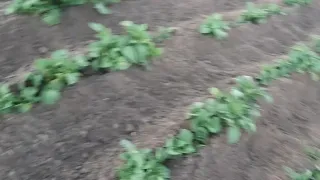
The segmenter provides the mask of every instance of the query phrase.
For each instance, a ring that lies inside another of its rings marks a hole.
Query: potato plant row
[[[55,25],[60,23],[61,16],[61,12],[66,8],[72,6],[85,4],[89,3],[93,3],[94,4],[94,8],[101,14],[111,14],[111,10],[106,6],[112,5],[111,4],[120,2],[120,0],[13,0],[13,1],[8,7],[6,10],[6,14],[11,14],[16,13],[23,14],[40,15],[43,22],[44,22],[49,25]]]
[[[285,9],[277,4],[273,3],[265,4],[260,4],[258,5],[251,2],[248,2],[245,9],[241,14],[239,18],[233,21],[225,21],[222,14],[218,14],[216,13],[211,15],[206,18],[200,26],[199,32],[205,35],[209,35],[219,40],[224,39],[228,37],[228,32],[232,27],[236,27],[242,24],[247,23],[258,24],[265,23],[271,17],[275,15],[285,15]],[[307,5],[311,3],[311,0],[284,0],[283,3],[289,6],[302,5]]]
[[[124,21],[120,23],[125,28],[125,33],[121,35],[115,35],[107,28],[100,24],[94,23],[88,24],[92,29],[97,32],[96,36],[97,40],[88,45],[88,54],[76,56],[71,56],[67,50],[58,50],[52,53],[50,57],[35,60],[33,67],[34,70],[25,76],[19,83],[12,85],[2,84],[0,87],[0,114],[15,112],[26,112],[30,110],[34,104],[40,102],[46,104],[53,104],[60,98],[62,89],[69,85],[73,85],[79,81],[80,77],[91,73],[102,72],[102,73],[120,70],[124,70],[134,65],[143,66],[147,64],[152,58],[161,54],[161,49],[156,46],[151,35],[147,32],[148,26],[144,24],[139,25],[128,21]],[[159,40],[161,36],[154,36]]]
[[[271,103],[273,98],[266,92],[266,87],[274,80],[284,77],[288,77],[294,73],[309,73],[313,80],[319,80],[320,66],[320,56],[315,52],[320,45],[320,40],[318,39],[312,43],[312,48],[303,44],[298,44],[292,47],[286,59],[280,59],[277,63],[264,67],[256,77],[242,76],[235,78],[236,84],[228,93],[212,87],[209,91],[212,97],[202,102],[197,102],[191,105],[189,112],[187,116],[188,129],[182,129],[174,136],[166,140],[163,146],[155,149],[139,149],[129,141],[123,140],[119,143],[124,147],[125,151],[120,157],[123,161],[123,165],[117,170],[117,175],[119,180],[137,179],[150,180],[159,179],[163,180],[170,179],[170,171],[165,165],[166,161],[197,152],[198,149],[207,143],[209,137],[214,136],[223,132],[227,132],[227,140],[230,144],[238,142],[243,131],[251,133],[256,131],[256,120],[260,115],[260,107],[257,100],[264,100]]]

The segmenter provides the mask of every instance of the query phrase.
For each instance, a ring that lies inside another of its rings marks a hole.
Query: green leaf
[[[120,141],[120,145],[125,149],[130,152],[131,151],[135,151],[136,150],[136,146],[129,141],[125,139],[124,139]]]
[[[132,65],[128,62],[127,62],[125,58],[121,57],[120,56],[117,60],[116,66],[115,66],[117,70],[123,70],[127,69]]]
[[[89,66],[89,63],[87,57],[80,55],[81,56],[76,56],[74,59],[74,60],[78,66],[82,68],[85,67]]]
[[[231,91],[231,94],[235,97],[240,98],[238,97],[243,97],[244,95],[242,92],[235,88],[234,87]]]
[[[9,85],[7,84],[2,84],[0,87],[0,95],[2,95],[6,94],[10,92]]]
[[[210,88],[209,90],[210,94],[212,94],[214,96],[218,96],[220,94],[220,90],[217,88]]]
[[[66,85],[58,79],[55,79],[51,81],[46,85],[46,88],[51,89],[60,90]]]
[[[221,120],[218,118],[215,118],[211,119],[210,125],[212,126],[208,127],[208,130],[212,133],[219,133],[222,129]]]
[[[100,63],[98,64],[99,68],[112,68],[113,66],[112,62],[111,62],[109,57],[103,57],[105,58],[101,59]]]
[[[24,113],[30,111],[30,110],[32,107],[32,103],[25,103],[17,105],[17,108],[20,113]]]
[[[121,21],[119,24],[126,27],[134,25],[135,24],[131,21]]]
[[[16,5],[14,4],[9,5],[8,7],[5,11],[5,15],[8,15],[13,13],[17,11]]]
[[[38,91],[38,89],[34,87],[28,87],[26,88],[21,91],[21,96],[29,100],[33,99],[34,97]]]
[[[33,86],[38,87],[42,84],[43,79],[43,75],[42,74],[38,74],[34,73],[35,74],[31,74],[25,79],[31,80]]]
[[[146,59],[148,56],[149,52],[147,46],[138,44],[138,45],[135,46],[136,51],[138,56],[138,61],[141,62],[147,61],[146,60]]]
[[[215,29],[215,31],[214,32],[217,39],[223,39],[228,37],[228,33],[221,29]]]
[[[41,102],[45,104],[53,104],[57,102],[60,98],[60,92],[57,90],[49,89],[44,90],[41,94]]]
[[[57,50],[52,53],[51,54],[51,58],[54,59],[60,60],[61,59],[68,59],[69,55],[68,50],[64,49],[59,49],[61,50]]]
[[[70,85],[74,84],[78,82],[80,77],[80,73],[69,73],[65,75],[66,77],[67,84]]]
[[[60,10],[56,9],[53,9],[42,16],[42,20],[49,25],[55,25],[60,23],[60,18],[61,14]]]
[[[181,129],[179,133],[178,138],[184,141],[185,142],[192,142],[193,140],[193,136],[192,132],[186,129]]]
[[[122,53],[129,61],[133,63],[137,63],[138,61],[136,52],[134,48],[132,47],[134,46],[128,46],[124,47],[121,51]]]
[[[235,143],[239,141],[241,136],[241,131],[239,127],[235,126],[230,126],[232,127],[229,127],[227,131],[228,143],[231,144]]]
[[[168,155],[165,149],[163,148],[157,148],[155,152],[155,157],[158,162],[162,162],[166,160],[168,157]]]
[[[94,5],[94,8],[101,14],[111,14],[111,13],[110,9],[106,7],[103,3],[98,3]]]
[[[35,69],[43,73],[51,64],[50,60],[49,62],[48,59],[37,59],[36,61],[35,59],[34,65]]]
[[[102,24],[96,23],[88,23],[88,26],[95,31],[98,32],[104,31],[106,29]]]
[[[200,33],[205,34],[211,33],[211,29],[206,25],[201,25],[200,27],[200,31],[199,29]]]

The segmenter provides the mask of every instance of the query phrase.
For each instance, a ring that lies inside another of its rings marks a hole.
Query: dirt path
[[[150,71],[137,69],[86,78],[77,85],[66,90],[61,101],[53,106],[38,106],[28,114],[8,115],[0,125],[0,175],[3,179],[32,180],[72,179],[77,180],[108,180],[112,178],[119,151],[118,143],[121,138],[128,138],[152,147],[163,140],[174,129],[183,115],[181,110],[199,98],[207,95],[207,88],[214,86],[226,88],[228,79],[238,75],[248,74],[257,64],[271,62],[275,57],[287,53],[288,48],[298,41],[306,40],[311,33],[320,32],[319,4],[306,8],[299,9],[287,16],[277,16],[264,25],[247,25],[233,30],[226,41],[219,41],[200,35],[195,30],[198,19],[194,17],[200,13],[209,14],[214,10],[227,10],[234,9],[244,2],[230,0],[226,4],[216,1],[204,0],[196,4],[191,0],[183,4],[170,1],[150,1],[138,0],[125,2],[114,6],[115,15],[108,20],[96,15],[85,7],[79,7],[68,12],[62,25],[51,28],[45,27],[35,18],[27,21],[23,18],[11,21],[0,27],[0,38],[6,40],[0,47],[0,58],[4,59],[5,64],[0,69],[3,78],[18,67],[29,64],[39,53],[37,48],[44,46],[51,50],[66,45],[74,46],[91,38],[93,32],[84,29],[92,19],[98,22],[111,23],[111,28],[122,19],[139,20],[136,22],[150,23],[152,27],[156,25],[167,25],[179,23],[180,30],[176,36],[165,44],[166,54],[153,64]],[[283,164],[274,162],[278,165],[271,168],[274,158],[280,157],[284,161],[288,154],[274,154],[274,157],[264,157],[271,151],[267,148],[263,149],[263,143],[278,147],[278,151],[288,152],[277,146],[285,142],[293,147],[297,147],[297,140],[288,138],[284,133],[292,130],[285,124],[277,124],[277,115],[285,121],[289,116],[294,124],[301,122],[290,116],[290,112],[304,112],[304,107],[298,104],[305,101],[317,110],[316,87],[312,84],[306,90],[304,84],[278,85],[287,89],[295,89],[291,96],[284,94],[284,90],[276,89],[275,94],[288,99],[283,101],[277,101],[267,112],[262,120],[274,128],[269,127],[263,128],[257,135],[246,139],[238,146],[228,146],[223,144],[224,138],[213,140],[213,145],[220,140],[219,147],[210,147],[204,149],[200,157],[194,157],[173,169],[173,180],[178,180],[186,175],[194,179],[205,180],[209,177],[224,179],[255,179],[266,172],[252,168],[250,163],[255,163],[270,170]],[[280,117],[280,109],[285,107],[288,113]],[[249,146],[257,146],[250,156]],[[225,166],[230,167],[235,166],[234,171],[228,172]],[[308,140],[307,136],[299,131],[301,138]],[[251,171],[246,176],[240,169]],[[168,18],[173,21],[166,24],[164,20]],[[297,98],[306,93],[311,96]],[[147,11],[141,19],[142,10]],[[13,32],[10,36],[2,32]],[[158,131],[150,133],[155,127]],[[217,161],[212,160],[210,152]],[[191,21],[182,17],[191,17]],[[273,134],[272,130],[281,135]],[[262,179],[270,178],[263,175]],[[242,158],[248,159],[242,163]],[[214,171],[210,170],[212,163]],[[190,172],[196,172],[193,177]],[[10,57],[14,61],[7,61]],[[235,161],[231,165],[231,159]]]

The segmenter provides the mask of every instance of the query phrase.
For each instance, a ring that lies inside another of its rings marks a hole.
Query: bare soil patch
[[[204,0],[198,1],[159,1],[135,0],[122,2],[112,7],[114,14],[107,17],[98,15],[89,7],[76,7],[65,13],[62,24],[51,28],[43,24],[36,18],[20,17],[0,26],[0,61],[1,81],[20,68],[29,66],[35,57],[44,56],[47,52],[40,52],[38,48],[45,47],[49,52],[55,49],[66,47],[72,48],[91,39],[93,34],[86,24],[92,21],[102,23],[117,31],[119,20],[132,20],[138,23],[147,23],[154,27],[158,25],[177,25],[181,26],[177,35],[165,44],[165,54],[151,66],[151,71],[134,68],[127,71],[89,77],[82,80],[75,86],[69,88],[64,92],[62,100],[54,106],[38,106],[29,113],[5,116],[0,124],[0,178],[11,180],[51,180],[55,179],[90,180],[112,180],[120,149],[118,143],[120,139],[127,138],[139,143],[154,146],[169,134],[184,114],[175,112],[184,108],[199,97],[206,96],[207,87],[227,87],[230,79],[238,75],[251,74],[253,69],[263,63],[271,62],[275,57],[285,54],[290,46],[299,41],[307,40],[309,34],[320,31],[320,7],[318,2],[312,6],[298,9],[288,16],[278,16],[271,19],[268,23],[260,25],[248,25],[232,30],[227,41],[218,41],[198,34],[195,28],[198,21],[196,17],[218,11],[233,10],[243,6],[245,1]],[[239,145],[231,146],[225,144],[223,137],[213,140],[211,145],[205,148],[199,156],[194,156],[181,162],[173,162],[173,180],[186,179],[195,180],[228,179],[275,179],[283,176],[280,165],[299,163],[294,157],[299,157],[300,141],[311,143],[317,140],[317,114],[319,110],[319,86],[306,79],[280,82],[273,91],[276,100],[275,105],[266,108],[257,134],[244,138]],[[150,132],[155,126],[159,131]],[[170,118],[173,113],[177,118]]]

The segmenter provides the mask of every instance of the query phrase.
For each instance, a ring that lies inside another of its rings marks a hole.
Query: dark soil
[[[219,41],[200,35],[196,29],[202,14],[209,14],[215,11],[227,11],[241,8],[245,1],[203,0],[197,2],[190,0],[182,2],[168,1],[133,0],[123,2],[112,7],[114,14],[106,17],[97,14],[89,7],[76,7],[65,13],[62,24],[54,27],[48,27],[40,22],[36,17],[18,17],[0,26],[0,60],[1,80],[13,76],[19,68],[29,66],[35,57],[44,56],[43,46],[49,51],[60,48],[79,48],[87,41],[92,39],[92,31],[87,27],[87,23],[93,21],[103,23],[117,32],[119,20],[132,20],[138,23],[149,23],[153,28],[159,25],[179,26],[179,30],[176,36],[165,44],[165,52],[162,58],[153,63],[151,71],[135,68],[126,71],[88,77],[83,79],[76,86],[66,89],[60,102],[53,106],[39,105],[27,114],[10,115],[3,117],[0,126],[0,179],[9,180],[113,180],[114,169],[121,149],[117,143],[123,138],[128,138],[141,145],[152,147],[158,144],[179,126],[187,106],[199,98],[207,95],[207,88],[214,86],[219,87],[227,87],[232,77],[256,72],[261,64],[271,62],[274,58],[287,53],[288,48],[298,41],[308,40],[308,34],[320,32],[320,6],[317,2],[312,6],[295,10],[287,16],[278,16],[272,19],[266,24],[258,25],[246,25],[231,31],[230,36],[226,41]],[[217,138],[198,155],[183,161],[172,162],[173,180],[186,179],[225,179],[229,180],[252,179],[275,179],[283,176],[281,166],[299,163],[300,141],[311,143],[317,140],[317,127],[316,116],[319,109],[319,94],[317,85],[309,82],[306,78],[302,80],[279,82],[273,91],[276,98],[275,106],[264,106],[266,110],[256,134],[244,137],[239,145],[229,146],[224,143],[225,137]]]
[[[268,180],[275,180],[288,179],[283,169],[284,166],[288,166],[298,170],[303,170],[308,167],[311,167],[303,151],[306,146],[315,146],[320,144],[319,131],[320,88],[319,83],[311,82],[310,78],[306,76],[295,76],[294,80],[284,79],[272,86],[270,90],[275,99],[274,105],[263,105],[263,116],[260,118],[257,133],[244,136],[239,144],[231,146],[225,143],[225,136],[212,140],[210,146],[205,147],[198,156],[191,157],[183,160],[175,161],[171,166],[173,170],[173,180],[206,180],[210,179],[245,180],[255,180],[259,179]]]

